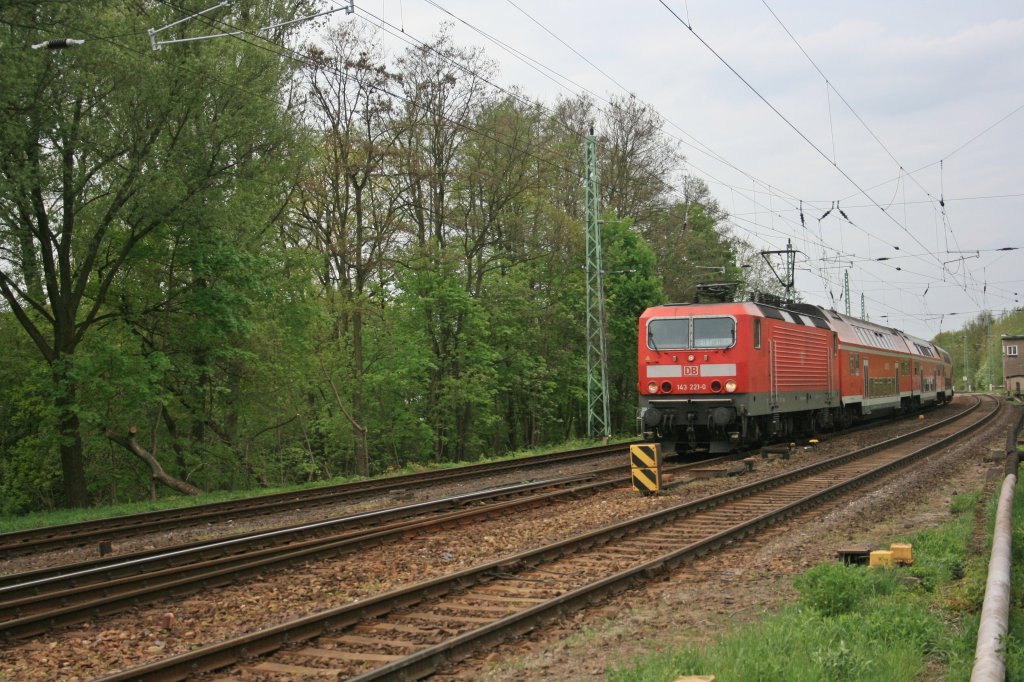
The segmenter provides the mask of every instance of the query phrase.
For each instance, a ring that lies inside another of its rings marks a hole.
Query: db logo
[[[683,376],[699,376],[699,366],[683,366]]]

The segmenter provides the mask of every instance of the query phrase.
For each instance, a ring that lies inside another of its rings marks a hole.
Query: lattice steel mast
[[[586,302],[587,342],[587,391],[588,413],[587,432],[590,438],[610,436],[610,416],[607,361],[607,348],[605,332],[605,316],[602,255],[600,233],[600,205],[596,151],[596,139],[591,128],[590,134],[585,139],[585,218],[586,244]]]
[[[845,312],[847,316],[851,316],[851,303],[850,298],[849,275],[848,271],[844,271],[844,292],[845,308]]]

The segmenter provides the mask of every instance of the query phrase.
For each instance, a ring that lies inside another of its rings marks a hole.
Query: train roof
[[[784,303],[774,300],[770,302],[753,301],[724,303],[670,303],[647,310],[644,316],[648,318],[651,310],[663,311],[667,308],[714,308],[718,313],[751,315],[833,330],[837,333],[840,343],[867,346],[949,361],[948,353],[931,342],[905,333],[897,329],[840,313],[832,309],[825,309],[816,305],[801,303]],[[683,310],[676,310],[674,314],[688,314]]]
[[[673,309],[672,314],[684,315],[691,314],[692,309],[710,309],[719,314],[741,314],[776,319],[798,324],[826,329],[832,329],[822,310],[814,306],[799,304],[783,307],[757,302],[750,301],[746,302],[716,303],[670,303],[648,309],[643,316],[648,317],[651,311],[656,311],[662,315],[666,309]]]

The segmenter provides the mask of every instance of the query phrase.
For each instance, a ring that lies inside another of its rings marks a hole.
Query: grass
[[[684,675],[715,675],[718,681],[798,682],[969,679],[973,663],[978,621],[986,577],[990,546],[980,553],[969,550],[979,492],[956,497],[951,506],[953,520],[943,526],[892,540],[913,543],[914,566],[888,569],[843,566],[835,562],[816,566],[793,580],[800,599],[759,621],[719,635],[707,646],[685,646],[608,670],[606,678],[614,682],[660,682]],[[1014,510],[1013,608],[1007,643],[1007,680],[1024,680],[1024,544],[1024,494],[1016,495]],[[990,538],[996,499],[988,504],[988,529]]]
[[[0,516],[0,533],[4,533],[43,527],[70,524],[161,510],[183,508],[218,502],[332,485],[356,479],[338,479],[278,488],[263,488],[251,490],[221,491],[210,492],[194,497],[180,496],[166,497],[150,500],[89,508],[73,509],[61,509],[44,512],[36,512],[19,516]]]
[[[193,497],[172,494],[153,500],[81,509],[63,509],[45,512],[39,512],[18,516],[0,516],[0,534],[43,527],[69,524],[162,510],[184,508],[206,504],[294,491],[313,489],[364,480],[362,477],[348,476],[327,480],[282,487],[209,492]],[[412,464],[400,470],[390,470],[379,477],[389,477],[432,470],[451,469],[483,463],[510,460],[561,451],[593,447],[593,441],[574,440],[527,450],[523,450],[470,462],[448,462],[435,465]],[[626,442],[632,438],[612,440],[612,442]]]

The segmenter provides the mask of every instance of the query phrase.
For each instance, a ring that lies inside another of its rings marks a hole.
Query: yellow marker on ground
[[[659,444],[644,443],[630,445],[630,458],[632,478],[632,489],[645,495],[655,494],[660,491],[661,483],[661,453]]]
[[[894,565],[893,554],[892,550],[875,550],[870,553],[869,566],[872,567],[878,567],[880,566],[889,567]]]

